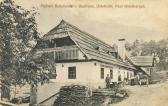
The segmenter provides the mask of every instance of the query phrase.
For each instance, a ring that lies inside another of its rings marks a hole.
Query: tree
[[[51,62],[52,59],[46,59],[50,57],[47,55],[35,56],[36,52],[34,48],[38,39],[39,39],[39,34],[37,30],[36,16],[37,14],[34,9],[29,11],[15,4],[14,1],[10,0],[2,0],[4,1],[0,3],[0,69],[2,88],[2,98],[6,98],[10,99],[10,93],[9,89],[4,89],[6,88],[5,86],[11,87],[9,86],[14,85],[19,85],[27,83],[32,84],[32,83],[36,84],[39,82],[43,83],[46,78],[47,80],[47,76],[50,71],[55,69],[51,66],[55,63]]]
[[[156,62],[156,66],[157,70],[167,70],[168,68],[168,39],[163,39],[161,40],[160,40],[157,42],[153,40],[152,40],[148,42],[143,42],[145,41],[140,42],[139,40],[136,40],[132,43],[126,43],[126,50],[132,53],[130,54],[133,56],[141,55],[142,56],[154,56],[155,62]]]
[[[132,57],[133,56],[137,56],[141,55],[142,51],[141,46],[142,41],[136,40],[132,43],[126,42],[126,45],[125,46],[127,51],[131,52]]]
[[[159,41],[158,42],[158,47],[157,54],[159,58],[160,61],[159,62],[157,65],[158,69],[161,70],[167,70],[168,68],[168,37],[167,39],[163,39]]]

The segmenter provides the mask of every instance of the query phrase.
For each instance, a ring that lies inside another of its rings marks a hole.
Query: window
[[[112,80],[113,76],[113,71],[114,70],[110,69],[110,77]]]
[[[118,81],[121,81],[121,74],[119,70],[118,73]]]
[[[68,70],[68,79],[76,79],[76,67],[69,67]]]
[[[127,72],[127,77],[129,80],[129,72]]]
[[[100,75],[101,79],[104,79],[104,68],[101,68],[101,72]]]
[[[133,73],[131,73],[130,75],[131,79],[133,77]]]

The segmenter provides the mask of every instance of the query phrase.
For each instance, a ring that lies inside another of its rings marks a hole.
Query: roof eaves
[[[84,52],[82,48],[81,48],[76,40],[74,40],[72,36],[68,33],[68,35],[70,38],[76,45],[80,50],[86,57],[86,59],[90,59],[89,55],[86,55],[88,54]]]

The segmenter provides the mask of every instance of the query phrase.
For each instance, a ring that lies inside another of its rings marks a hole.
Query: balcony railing
[[[61,47],[48,48],[44,49],[38,49],[37,54],[48,53],[55,59],[55,61],[63,60],[67,60],[78,59],[79,57],[79,50],[77,46],[75,45],[71,46],[67,46]]]

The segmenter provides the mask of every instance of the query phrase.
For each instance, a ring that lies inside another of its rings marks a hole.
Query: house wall
[[[92,88],[98,88],[99,86],[101,87],[105,87],[105,79],[108,73],[110,76],[110,70],[113,70],[113,73],[112,82],[118,82],[118,77],[120,73],[122,82],[127,76],[127,71],[129,74],[129,80],[131,77],[131,72],[134,77],[134,72],[123,68],[119,68],[119,66],[113,65],[106,65],[100,62],[95,61],[91,61],[89,62],[83,62],[65,63],[57,63],[56,65],[56,69],[57,75],[56,79],[52,79],[50,80],[54,82],[61,83],[59,82],[66,84],[64,85],[73,84],[79,84],[86,85]],[[75,66],[76,68],[76,79],[68,79],[68,67],[72,67]],[[101,76],[101,68],[104,68],[104,76],[103,80],[100,76]]]
[[[57,63],[56,65],[56,69],[57,75],[56,79],[51,79],[51,81],[56,82],[66,83],[65,84],[65,85],[72,84],[80,84],[89,86],[92,84],[90,84],[92,81],[92,71],[95,70],[93,62],[75,62],[73,63]],[[76,79],[68,79],[68,67],[73,67],[75,66],[76,68]]]
[[[105,87],[105,79],[108,73],[109,75],[110,73],[110,69],[112,68],[106,67],[101,65],[101,63],[93,61],[91,62],[83,62],[67,63],[57,63],[56,65],[57,75],[56,79],[52,79],[52,81],[56,82],[60,82],[66,84],[64,85],[73,84],[80,84],[88,86],[94,89],[94,88],[98,88],[99,86],[101,87]],[[68,67],[72,67],[75,66],[76,68],[76,79],[68,79]],[[104,77],[102,80],[100,76],[101,72],[101,68],[104,68]]]
[[[134,74],[134,71],[133,71],[123,68],[120,67],[115,65],[107,66],[102,66],[100,62],[99,65],[100,63],[100,67],[97,68],[100,69],[102,67],[104,67],[106,71],[105,72],[105,76],[106,78],[107,74],[111,74],[110,73],[111,68],[113,71],[113,76],[111,80],[111,82],[118,82],[118,77],[120,73],[121,75],[121,81],[123,81],[125,77],[126,79],[127,77],[127,73],[129,73],[129,78],[127,79],[131,79],[131,73],[133,78]]]
[[[95,89],[99,87],[104,88],[105,86],[105,79],[108,73],[109,75],[110,73],[110,69],[114,70],[113,71],[113,76],[112,81],[114,82],[118,82],[118,78],[119,72],[120,70],[122,80],[124,80],[124,77],[126,77],[126,74],[124,73],[130,72],[128,73],[133,73],[133,71],[125,70],[127,69],[119,68],[118,66],[114,65],[110,65],[104,64],[100,62],[95,61],[92,61],[88,62],[83,62],[65,63],[56,63],[55,67],[56,67],[57,76],[55,79],[51,79],[51,82],[42,86],[40,85],[38,86],[37,99],[37,103],[39,103],[43,101],[47,98],[50,97],[58,92],[59,92],[59,90],[62,86],[74,84],[84,85],[90,87],[91,89]],[[76,79],[68,79],[68,67],[73,67],[71,66],[76,66]],[[100,76],[101,68],[104,68],[104,77],[102,80]],[[46,95],[43,95],[45,91],[46,92],[48,92],[44,94]]]

